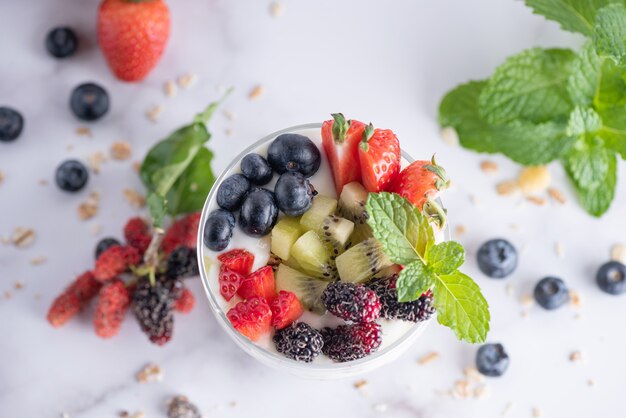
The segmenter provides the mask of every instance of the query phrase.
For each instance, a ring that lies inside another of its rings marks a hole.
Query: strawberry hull
[[[361,169],[359,161],[359,145],[366,125],[358,121],[345,121],[349,126],[343,134],[337,135],[337,121],[328,120],[322,124],[322,142],[325,154],[329,162],[338,196],[341,192],[343,186],[354,181],[361,182]]]

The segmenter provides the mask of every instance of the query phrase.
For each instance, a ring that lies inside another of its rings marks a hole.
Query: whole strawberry
[[[365,129],[362,140],[359,144],[359,156],[363,186],[370,192],[375,192],[386,191],[392,184],[400,171],[401,155],[399,142],[395,134],[391,130],[379,129],[375,129],[370,123]]]
[[[48,312],[47,317],[48,322],[54,327],[59,327],[63,325],[84,308],[89,301],[97,294],[102,284],[96,280],[91,272],[87,271],[79,276],[65,289],[63,293],[56,298],[52,304]]]
[[[96,334],[103,338],[109,338],[114,336],[118,333],[123,320],[130,305],[130,298],[128,290],[125,285],[121,280],[115,280],[108,283],[101,288],[98,297],[98,301],[93,321]]]
[[[98,41],[109,66],[114,74],[123,81],[134,82],[143,80],[157,63],[162,55],[168,40],[170,31],[170,18],[168,6],[161,0],[105,0],[100,4],[98,16]]]

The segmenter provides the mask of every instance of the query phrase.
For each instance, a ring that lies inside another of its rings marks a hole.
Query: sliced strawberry
[[[422,160],[414,162],[400,172],[390,190],[391,192],[396,193],[406,198],[417,207],[423,210],[425,214],[436,219],[441,227],[445,222],[445,212],[434,200],[439,194],[449,186],[449,181],[447,178],[445,170],[441,166],[437,165],[433,156],[431,161]]]
[[[359,144],[359,156],[363,186],[370,192],[378,192],[388,190],[400,171],[401,163],[401,154],[399,142],[395,134],[391,130],[375,129],[370,123],[364,130],[362,141]]]
[[[243,281],[245,276],[230,269],[225,265],[221,265],[218,280],[220,288],[220,292],[226,301],[230,301],[237,292]]]
[[[271,300],[275,294],[275,281],[272,266],[264,266],[247,276],[243,281],[237,292],[243,299],[249,299],[257,296],[265,298],[267,300]]]
[[[268,333],[271,329],[271,324],[272,312],[266,301],[260,297],[255,297],[239,303],[228,311],[227,316],[234,328],[241,333],[253,341],[257,341],[261,335]]]
[[[273,315],[272,318],[272,325],[277,329],[282,329],[289,325],[300,317],[304,311],[302,306],[296,295],[292,292],[284,291],[280,291],[279,294],[270,301],[269,305]]]
[[[323,147],[331,168],[338,196],[344,185],[354,181],[361,182],[361,172],[359,162],[358,149],[358,145],[362,138],[365,127],[364,123],[354,120],[346,120],[342,113],[332,114],[334,120],[325,121],[322,126],[322,137]]]
[[[244,249],[234,249],[219,255],[218,259],[222,264],[227,266],[232,270],[243,275],[248,275],[251,271],[254,260],[254,255]]]

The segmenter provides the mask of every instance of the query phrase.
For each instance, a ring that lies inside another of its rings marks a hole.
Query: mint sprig
[[[386,254],[394,262],[404,265],[396,283],[399,302],[407,302],[415,300],[430,289],[433,293],[434,305],[438,312],[438,322],[452,329],[459,339],[472,343],[484,342],[489,330],[490,315],[487,302],[481,293],[477,284],[468,276],[457,270],[463,264],[465,255],[463,247],[459,243],[451,241],[435,244],[433,227],[419,210],[406,199],[396,194],[382,192],[369,194],[365,209],[369,216],[368,222],[376,239],[381,243]]]
[[[623,0],[525,0],[535,12],[560,23],[564,29],[581,33],[591,39],[577,54],[570,50],[534,48],[512,56],[499,66],[489,80],[463,84],[447,93],[440,104],[439,121],[442,126],[451,127],[457,131],[462,146],[479,152],[500,153],[523,165],[543,165],[555,160],[561,161],[578,195],[581,204],[591,215],[600,216],[608,210],[615,194],[616,176],[616,152],[626,159],[626,7]]]

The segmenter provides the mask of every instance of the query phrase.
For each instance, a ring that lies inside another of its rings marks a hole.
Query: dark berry
[[[72,192],[76,192],[82,189],[87,183],[89,176],[87,169],[84,164],[76,160],[67,160],[57,167],[55,177],[58,187],[65,191]]]
[[[171,279],[180,279],[197,276],[199,273],[196,251],[194,249],[184,246],[179,247],[170,254],[167,260],[166,276]]]
[[[234,174],[223,181],[218,188],[216,199],[218,205],[222,208],[231,211],[235,211],[240,208],[250,188],[250,182],[243,174]]]
[[[109,98],[107,91],[100,86],[93,83],[86,83],[78,86],[72,91],[70,99],[70,106],[73,112],[79,119],[87,121],[93,121],[99,119],[107,113],[110,105]]]
[[[192,403],[184,396],[177,396],[169,402],[168,409],[168,413],[167,418],[202,418],[202,415],[196,406]]]
[[[317,193],[307,178],[297,172],[286,172],[280,176],[275,186],[274,191],[278,208],[287,215],[296,217],[305,213],[312,205],[313,198]]]
[[[315,144],[308,138],[304,136],[296,134],[282,134],[275,139],[268,148],[268,160],[273,169],[280,174],[289,171],[294,171],[299,172],[306,177],[312,176],[319,168],[321,161],[321,155],[319,150]]]
[[[23,128],[23,116],[17,111],[8,107],[0,107],[0,141],[5,142],[13,141],[19,137]]]
[[[339,281],[330,283],[323,292],[321,296],[322,301],[327,310],[334,315],[344,320],[358,323],[371,322],[377,319],[380,314],[381,304],[378,297],[374,291],[362,285],[348,282],[343,282]]]
[[[601,290],[612,295],[618,295],[624,293],[626,290],[626,266],[620,262],[614,261],[610,261],[601,266],[596,275],[596,281]]]
[[[118,246],[122,244],[116,239],[111,237],[107,237],[102,239],[97,243],[95,251],[95,258],[97,259],[104,251],[113,246]]]
[[[503,239],[492,239],[483,244],[478,251],[477,256],[478,266],[483,273],[489,277],[494,278],[504,278],[510,275],[516,269],[518,258],[516,249],[511,243]]]
[[[409,302],[399,302],[396,286],[397,275],[393,275],[387,278],[377,279],[369,283],[367,286],[374,291],[380,300],[381,305],[380,318],[399,320],[414,322],[418,322],[427,320],[434,314],[436,310],[433,305],[433,298],[430,292],[421,295],[417,300]]]
[[[273,172],[271,167],[266,159],[260,155],[255,153],[252,153],[245,156],[242,160],[240,166],[241,171],[246,178],[252,183],[256,185],[265,185],[273,178]]]
[[[171,339],[174,325],[173,310],[175,302],[179,295],[178,288],[174,281],[165,281],[158,277],[153,286],[148,279],[143,278],[137,285],[132,298],[132,308],[140,324],[142,331],[147,334],[150,340],[157,345],[163,345]]]
[[[547,277],[540,280],[536,285],[534,289],[534,297],[537,303],[542,307],[548,310],[553,310],[558,308],[565,304],[569,299],[569,292],[563,280],[555,277]]]
[[[227,247],[232,237],[235,224],[235,216],[230,212],[223,209],[216,209],[209,214],[205,223],[203,239],[206,246],[213,251],[221,251]]]
[[[278,215],[278,208],[276,204],[274,193],[266,189],[258,188],[249,192],[241,208],[239,218],[239,225],[243,232],[250,236],[257,237],[261,237],[268,234],[276,223]]]
[[[491,377],[498,377],[504,374],[509,364],[509,357],[501,344],[498,343],[494,344],[485,344],[478,349],[476,356],[476,367],[481,374]]]
[[[307,324],[302,322],[293,322],[292,324],[283,329],[277,330],[273,338],[277,351],[281,353],[288,358],[298,361],[305,362],[311,362],[322,352],[323,340],[321,333]]]
[[[322,348],[323,353],[336,362],[343,362],[355,360],[362,358],[376,351],[380,346],[382,342],[382,333],[381,326],[373,321],[369,323],[349,325],[341,325],[336,328],[325,328],[321,331],[323,338],[324,344]]]
[[[51,30],[47,35],[45,44],[48,51],[51,55],[57,58],[64,58],[73,54],[76,50],[78,46],[78,39],[74,31],[68,27],[58,27]]]

